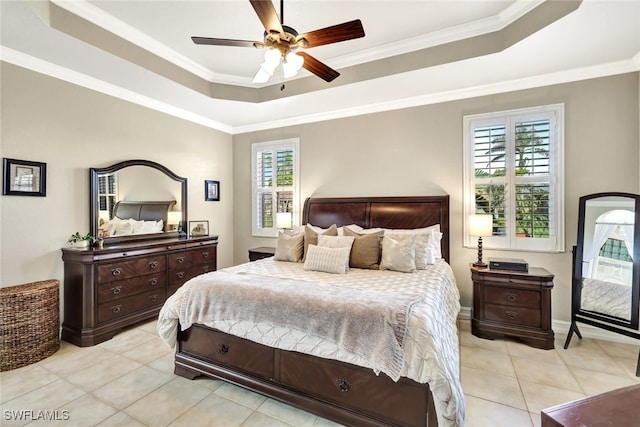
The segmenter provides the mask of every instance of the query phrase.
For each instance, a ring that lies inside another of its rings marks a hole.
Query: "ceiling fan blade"
[[[365,33],[361,21],[358,19],[317,30],[302,34],[297,37],[298,40],[302,38],[306,39],[307,43],[306,47],[314,47],[339,42],[364,37]]]
[[[227,46],[240,47],[254,47],[257,42],[242,40],[226,39],[218,38],[198,37],[194,36],[190,38],[195,44],[206,45]]]
[[[304,58],[304,62],[302,67],[321,78],[327,82],[331,82],[341,74],[310,55],[304,52],[296,52],[296,54]]]
[[[283,33],[284,32],[276,11],[271,0],[249,0],[264,27],[267,32],[276,31],[279,33]]]

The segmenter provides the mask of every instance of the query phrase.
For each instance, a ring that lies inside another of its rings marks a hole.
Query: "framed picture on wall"
[[[219,185],[220,185],[219,181],[209,180],[205,180],[205,201],[220,201],[220,190]]]
[[[46,196],[46,163],[3,158],[3,195],[38,196],[42,197]]]
[[[200,220],[196,221],[188,221],[189,227],[189,237],[209,236],[209,225],[207,220]]]

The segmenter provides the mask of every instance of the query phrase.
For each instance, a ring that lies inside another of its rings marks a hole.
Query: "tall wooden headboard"
[[[410,229],[426,227],[431,225],[440,224],[440,228],[443,235],[441,242],[442,256],[449,263],[449,239],[449,195],[435,196],[379,197],[311,198],[307,198],[304,204],[302,222],[325,228],[333,224],[340,226],[356,224],[364,228],[372,228],[377,227],[393,229]]]

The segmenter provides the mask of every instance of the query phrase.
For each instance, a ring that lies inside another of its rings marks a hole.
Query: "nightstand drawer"
[[[485,285],[484,288],[484,299],[485,303],[493,304],[497,304],[518,307],[528,307],[536,309],[540,308],[541,294],[539,291],[529,291],[510,288],[489,286]]]
[[[487,304],[485,306],[485,318],[486,320],[499,322],[507,324],[527,326],[540,328],[541,324],[541,315],[540,310],[520,307],[513,307],[501,305]]]

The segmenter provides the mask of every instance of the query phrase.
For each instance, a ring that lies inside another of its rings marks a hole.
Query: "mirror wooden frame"
[[[98,177],[103,174],[113,173],[128,167],[135,166],[144,166],[154,169],[163,173],[172,180],[178,182],[181,186],[181,199],[180,208],[182,215],[181,222],[184,227],[187,223],[187,178],[181,177],[177,175],[166,167],[156,162],[145,160],[128,160],[103,168],[90,168],[90,208],[89,212],[90,218],[90,233],[96,236],[98,232],[99,219],[98,204]],[[180,237],[185,234],[177,231],[166,231],[168,232],[148,234],[106,238],[103,244],[108,245],[139,240],[146,240],[160,238],[173,238]]]
[[[580,322],[640,340],[639,326],[640,308],[640,195],[628,193],[614,192],[606,192],[582,196],[579,200],[578,225],[577,244],[573,248],[572,284],[571,325],[565,342],[564,349],[568,348],[574,332],[581,340],[582,336],[576,323]],[[629,320],[597,312],[582,309],[582,290],[583,284],[582,267],[584,258],[585,240],[585,215],[588,202],[600,198],[610,198],[613,197],[626,198],[634,202],[634,236],[631,301],[630,308],[631,312]],[[635,375],[640,377],[640,353]]]

